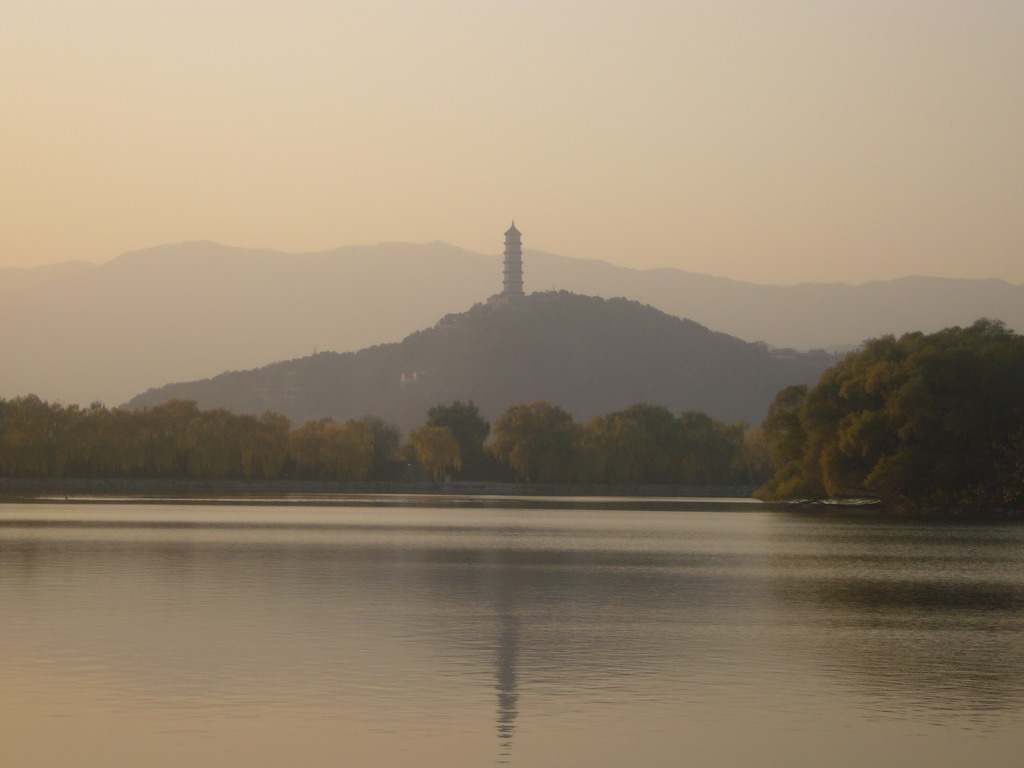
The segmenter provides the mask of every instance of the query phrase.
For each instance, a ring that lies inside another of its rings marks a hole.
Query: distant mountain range
[[[432,328],[409,335],[403,342],[376,346],[353,353],[326,352],[253,370],[225,373],[207,380],[167,385],[134,398],[128,405],[136,408],[156,405],[172,398],[196,400],[203,409],[219,407],[246,414],[272,410],[286,415],[296,424],[327,415],[339,420],[374,414],[407,430],[425,422],[428,407],[458,399],[473,400],[492,423],[511,404],[544,400],[563,406],[580,421],[642,402],[664,405],[674,411],[699,410],[726,421],[760,422],[776,392],[789,384],[812,383],[835,358],[825,354],[779,354],[630,300],[588,297],[564,292],[535,293],[506,305],[478,304],[465,313],[446,316]]]
[[[33,269],[0,269],[0,338],[5,358],[0,370],[0,398],[29,393],[66,402],[119,404],[146,388],[309,355],[315,350],[349,351],[402,338],[446,314],[467,309],[501,288],[501,256],[475,254],[444,243],[355,246],[320,253],[298,254],[234,248],[207,242],[189,242],[132,252],[100,265],[72,262]],[[747,340],[800,349],[854,345],[876,335],[969,324],[981,316],[1001,319],[1014,329],[1024,329],[1024,288],[996,280],[954,280],[914,277],[853,287],[839,284],[759,285],[669,269],[633,270],[594,260],[568,258],[527,250],[523,256],[527,291],[559,289],[602,297],[623,296]]]

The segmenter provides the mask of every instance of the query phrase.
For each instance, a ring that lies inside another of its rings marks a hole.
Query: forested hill
[[[173,399],[193,399],[204,409],[220,407],[240,413],[280,412],[296,423],[328,416],[338,420],[376,415],[406,430],[423,423],[428,407],[457,400],[473,400],[492,423],[511,404],[545,400],[568,409],[578,421],[640,402],[664,405],[675,411],[698,410],[724,421],[760,422],[777,391],[791,384],[812,384],[835,359],[827,355],[780,354],[630,300],[587,297],[564,292],[534,293],[511,305],[476,305],[465,313],[448,315],[431,328],[411,334],[400,343],[380,345],[347,354],[325,352],[248,371],[230,372],[206,380],[162,386],[131,399],[129,407],[148,407]]]

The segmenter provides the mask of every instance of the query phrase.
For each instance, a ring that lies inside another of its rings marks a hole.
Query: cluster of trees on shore
[[[313,420],[293,430],[286,417],[269,412],[259,416],[234,414],[222,409],[200,410],[193,401],[173,400],[145,410],[109,409],[97,403],[87,408],[48,403],[33,395],[0,401],[0,477],[171,478],[272,480],[285,478],[352,481],[414,478],[416,465],[436,481],[451,475],[458,479],[640,484],[671,483],[688,485],[751,484],[763,479],[763,464],[752,461],[744,423],[728,425],[693,411],[674,416],[666,407],[638,404],[580,425],[563,408],[544,402],[511,406],[495,423],[492,444],[486,444],[492,428],[471,401],[431,407],[425,424],[411,431],[404,446],[398,428],[372,417],[338,423],[329,419]]]
[[[778,394],[761,429],[775,474],[757,494],[763,499],[815,499],[871,495],[892,506],[911,508],[1024,508],[1024,337],[1011,331],[998,321],[980,320],[967,328],[953,327],[931,334],[916,333],[875,339],[825,372],[815,387],[789,387]]]
[[[1024,338],[995,321],[980,320],[969,327],[875,339],[825,372],[815,387],[795,386],[779,391],[762,425],[727,424],[692,410],[676,415],[663,406],[641,403],[578,424],[564,408],[543,401],[510,406],[491,428],[472,401],[430,407],[425,424],[411,431],[404,445],[398,428],[372,417],[338,423],[325,418],[294,428],[279,414],[239,415],[220,409],[201,411],[193,401],[174,400],[143,410],[108,409],[98,404],[85,408],[47,403],[32,395],[0,401],[0,476],[21,477],[264,479],[292,478],[349,481],[422,477],[567,483],[714,485],[763,485],[756,495],[767,500],[872,496],[895,506],[1024,508]]]
[[[430,409],[427,424],[409,433],[419,463],[437,478],[452,470],[460,478],[510,479],[548,483],[672,484],[694,486],[756,483],[764,479],[764,463],[755,459],[759,452],[748,446],[745,423],[726,424],[699,412],[687,411],[678,416],[662,406],[640,403],[579,425],[564,408],[542,401],[511,406],[494,424],[492,443],[484,445],[492,429],[472,403],[458,402]]]
[[[357,480],[383,472],[400,442],[398,430],[373,417],[339,424],[327,419],[312,421],[293,431],[287,418],[270,412],[260,416],[234,414],[222,409],[201,411],[193,401],[173,400],[147,410],[109,409],[97,403],[87,408],[49,403],[33,395],[0,401],[0,476],[19,477],[255,479],[295,478]]]

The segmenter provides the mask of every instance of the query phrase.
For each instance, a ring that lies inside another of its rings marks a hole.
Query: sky
[[[0,267],[28,267],[76,259],[103,263],[126,251],[188,239],[304,253],[353,244],[444,241],[480,253],[497,254],[511,218],[523,233],[523,247],[639,268],[669,267],[763,283],[864,282],[914,274],[1024,282],[1024,6],[1019,0],[632,0],[433,0],[429,3],[398,0],[15,0],[6,5],[0,32],[0,206]]]

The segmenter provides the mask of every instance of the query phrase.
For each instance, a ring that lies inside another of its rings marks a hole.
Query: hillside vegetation
[[[776,392],[789,385],[812,383],[835,358],[825,354],[776,353],[627,299],[602,299],[561,292],[532,294],[510,305],[477,305],[465,313],[446,316],[432,328],[414,333],[399,343],[374,346],[355,353],[321,353],[248,371],[228,372],[207,380],[163,386],[131,399],[130,408],[150,407],[171,399],[195,400],[201,408],[223,408],[238,413],[260,414],[269,409],[287,416],[296,423],[323,417],[345,420],[373,414],[408,430],[421,423],[423,414],[435,403],[472,399],[491,422],[512,404],[539,401],[558,403],[580,421],[642,402],[665,406],[674,412],[694,409],[726,422],[760,422]]]

